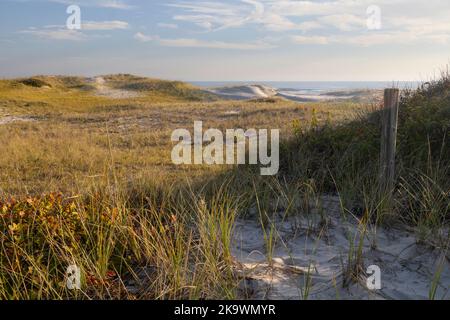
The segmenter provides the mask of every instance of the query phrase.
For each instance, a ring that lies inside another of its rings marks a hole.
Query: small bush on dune
[[[97,251],[105,244],[102,239],[119,219],[120,209],[103,207],[100,203],[95,205],[87,205],[83,207],[71,200],[64,200],[62,195],[58,193],[53,193],[42,197],[30,197],[21,200],[11,199],[0,202],[0,227],[3,231],[0,237],[1,246],[0,263],[0,278],[2,298],[32,298],[69,297],[70,295],[65,286],[65,272],[68,266],[74,264],[82,266],[87,269],[86,275],[91,279],[107,279],[109,267],[114,268],[113,263],[99,264],[95,265],[100,269],[90,268],[88,261],[104,260],[106,253]],[[110,237],[111,255],[124,252],[118,244]],[[83,259],[87,265],[78,262]]]
[[[249,102],[254,103],[273,103],[273,104],[285,101],[283,98],[279,97],[272,97],[268,98],[261,98],[249,100]]]
[[[47,87],[51,87],[51,85],[47,82],[38,78],[29,78],[27,79],[19,80],[18,83],[28,86],[38,88]]]

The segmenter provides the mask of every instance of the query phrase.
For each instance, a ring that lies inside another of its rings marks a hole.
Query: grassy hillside
[[[91,177],[108,176],[112,165],[118,181],[125,186],[131,181],[140,179],[147,180],[154,174],[162,179],[175,177],[179,179],[226,170],[228,166],[222,167],[195,166],[177,167],[170,162],[171,143],[170,138],[171,132],[178,128],[192,129],[195,120],[204,120],[205,126],[224,130],[228,128],[280,128],[284,137],[291,135],[293,121],[308,122],[313,108],[316,112],[320,122],[349,120],[359,105],[344,103],[302,105],[294,102],[277,99],[246,101],[211,101],[208,97],[200,102],[191,100],[200,90],[186,84],[125,75],[102,76],[105,82],[99,84],[93,79],[73,77],[36,77],[28,79],[5,80],[0,83],[0,133],[4,140],[3,156],[0,160],[0,193],[7,195],[37,194],[58,191],[75,195],[93,181]],[[97,95],[100,87],[106,88],[106,93],[116,90],[142,94],[143,95],[119,100]]]
[[[374,222],[373,230],[382,224],[392,227],[396,225],[416,230],[427,246],[444,249],[448,247],[449,197],[449,110],[450,82],[448,77],[424,86],[417,91],[406,92],[402,98],[399,128],[398,165],[395,192],[395,208],[387,211],[383,206],[383,199],[377,190],[380,140],[379,110],[347,102],[303,104],[277,99],[262,99],[250,101],[211,101],[196,89],[178,82],[167,82],[125,75],[103,76],[105,89],[136,92],[143,96],[120,100],[95,95],[100,83],[82,78],[46,77],[1,81],[0,86],[0,110],[2,114],[33,117],[33,121],[8,123],[0,126],[3,141],[0,163],[0,299],[63,299],[118,298],[141,299],[223,299],[248,297],[241,267],[232,256],[232,236],[235,220],[244,216],[259,220],[264,233],[265,246],[261,249],[271,265],[271,250],[278,239],[273,221],[274,216],[305,215],[319,211],[321,229],[305,229],[307,233],[321,234],[333,229],[322,206],[321,197],[330,193],[339,194],[342,217],[356,217],[361,230],[360,239],[367,237],[368,222]],[[280,128],[283,142],[280,152],[281,171],[277,177],[261,177],[253,166],[174,166],[170,160],[170,133],[177,128],[191,129],[194,120],[203,120],[206,128]],[[66,267],[73,264],[82,268],[82,291],[69,291],[64,284]],[[362,268],[354,242],[343,264],[343,272],[354,276]]]
[[[128,75],[110,75],[101,77],[105,82],[100,85],[94,78],[55,76],[38,76],[30,78],[7,80],[0,80],[0,111],[6,112],[10,114],[32,114],[33,112],[46,113],[79,112],[91,112],[103,105],[104,107],[115,105],[132,104],[181,102],[196,101],[212,101],[218,99],[213,94],[207,93],[198,88],[182,82],[158,80]],[[113,96],[115,92],[125,92],[136,92],[136,94],[124,99],[118,99]]]
[[[143,94],[150,95],[161,95],[187,101],[212,101],[219,100],[217,96],[211,93],[202,90],[189,84],[179,81],[167,81],[142,77],[139,77],[131,75],[110,75],[104,77],[113,88],[124,90],[136,91]]]

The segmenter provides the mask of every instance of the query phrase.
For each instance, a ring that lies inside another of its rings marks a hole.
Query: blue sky
[[[382,81],[423,80],[432,77],[450,62],[450,2],[446,0],[333,0],[311,1],[289,0],[165,0],[1,0],[0,5],[0,77],[11,77],[38,74],[54,74],[91,75],[123,72],[168,79],[207,81],[241,80],[278,81],[353,81],[378,80]],[[70,30],[66,28],[67,7],[73,3],[81,7],[81,30]],[[379,27],[368,26],[368,18],[381,22]]]

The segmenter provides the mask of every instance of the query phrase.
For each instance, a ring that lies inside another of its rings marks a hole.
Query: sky
[[[129,73],[157,78],[193,81],[422,81],[435,77],[450,63],[450,0],[320,0],[316,1],[282,0],[73,0],[0,0],[0,78],[16,77],[40,74],[81,75],[87,76],[116,73]],[[66,12],[71,4],[80,7],[80,29],[74,28],[73,11]]]

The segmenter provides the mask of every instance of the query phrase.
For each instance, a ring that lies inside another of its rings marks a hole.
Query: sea
[[[306,81],[287,82],[273,81],[192,81],[191,84],[205,88],[215,88],[231,86],[237,86],[255,84],[262,84],[277,89],[277,91],[286,91],[291,92],[296,91],[300,94],[311,95],[321,94],[327,92],[365,89],[376,90],[387,88],[397,87],[401,89],[414,89],[418,87],[420,82],[404,81],[397,82],[387,81]]]

